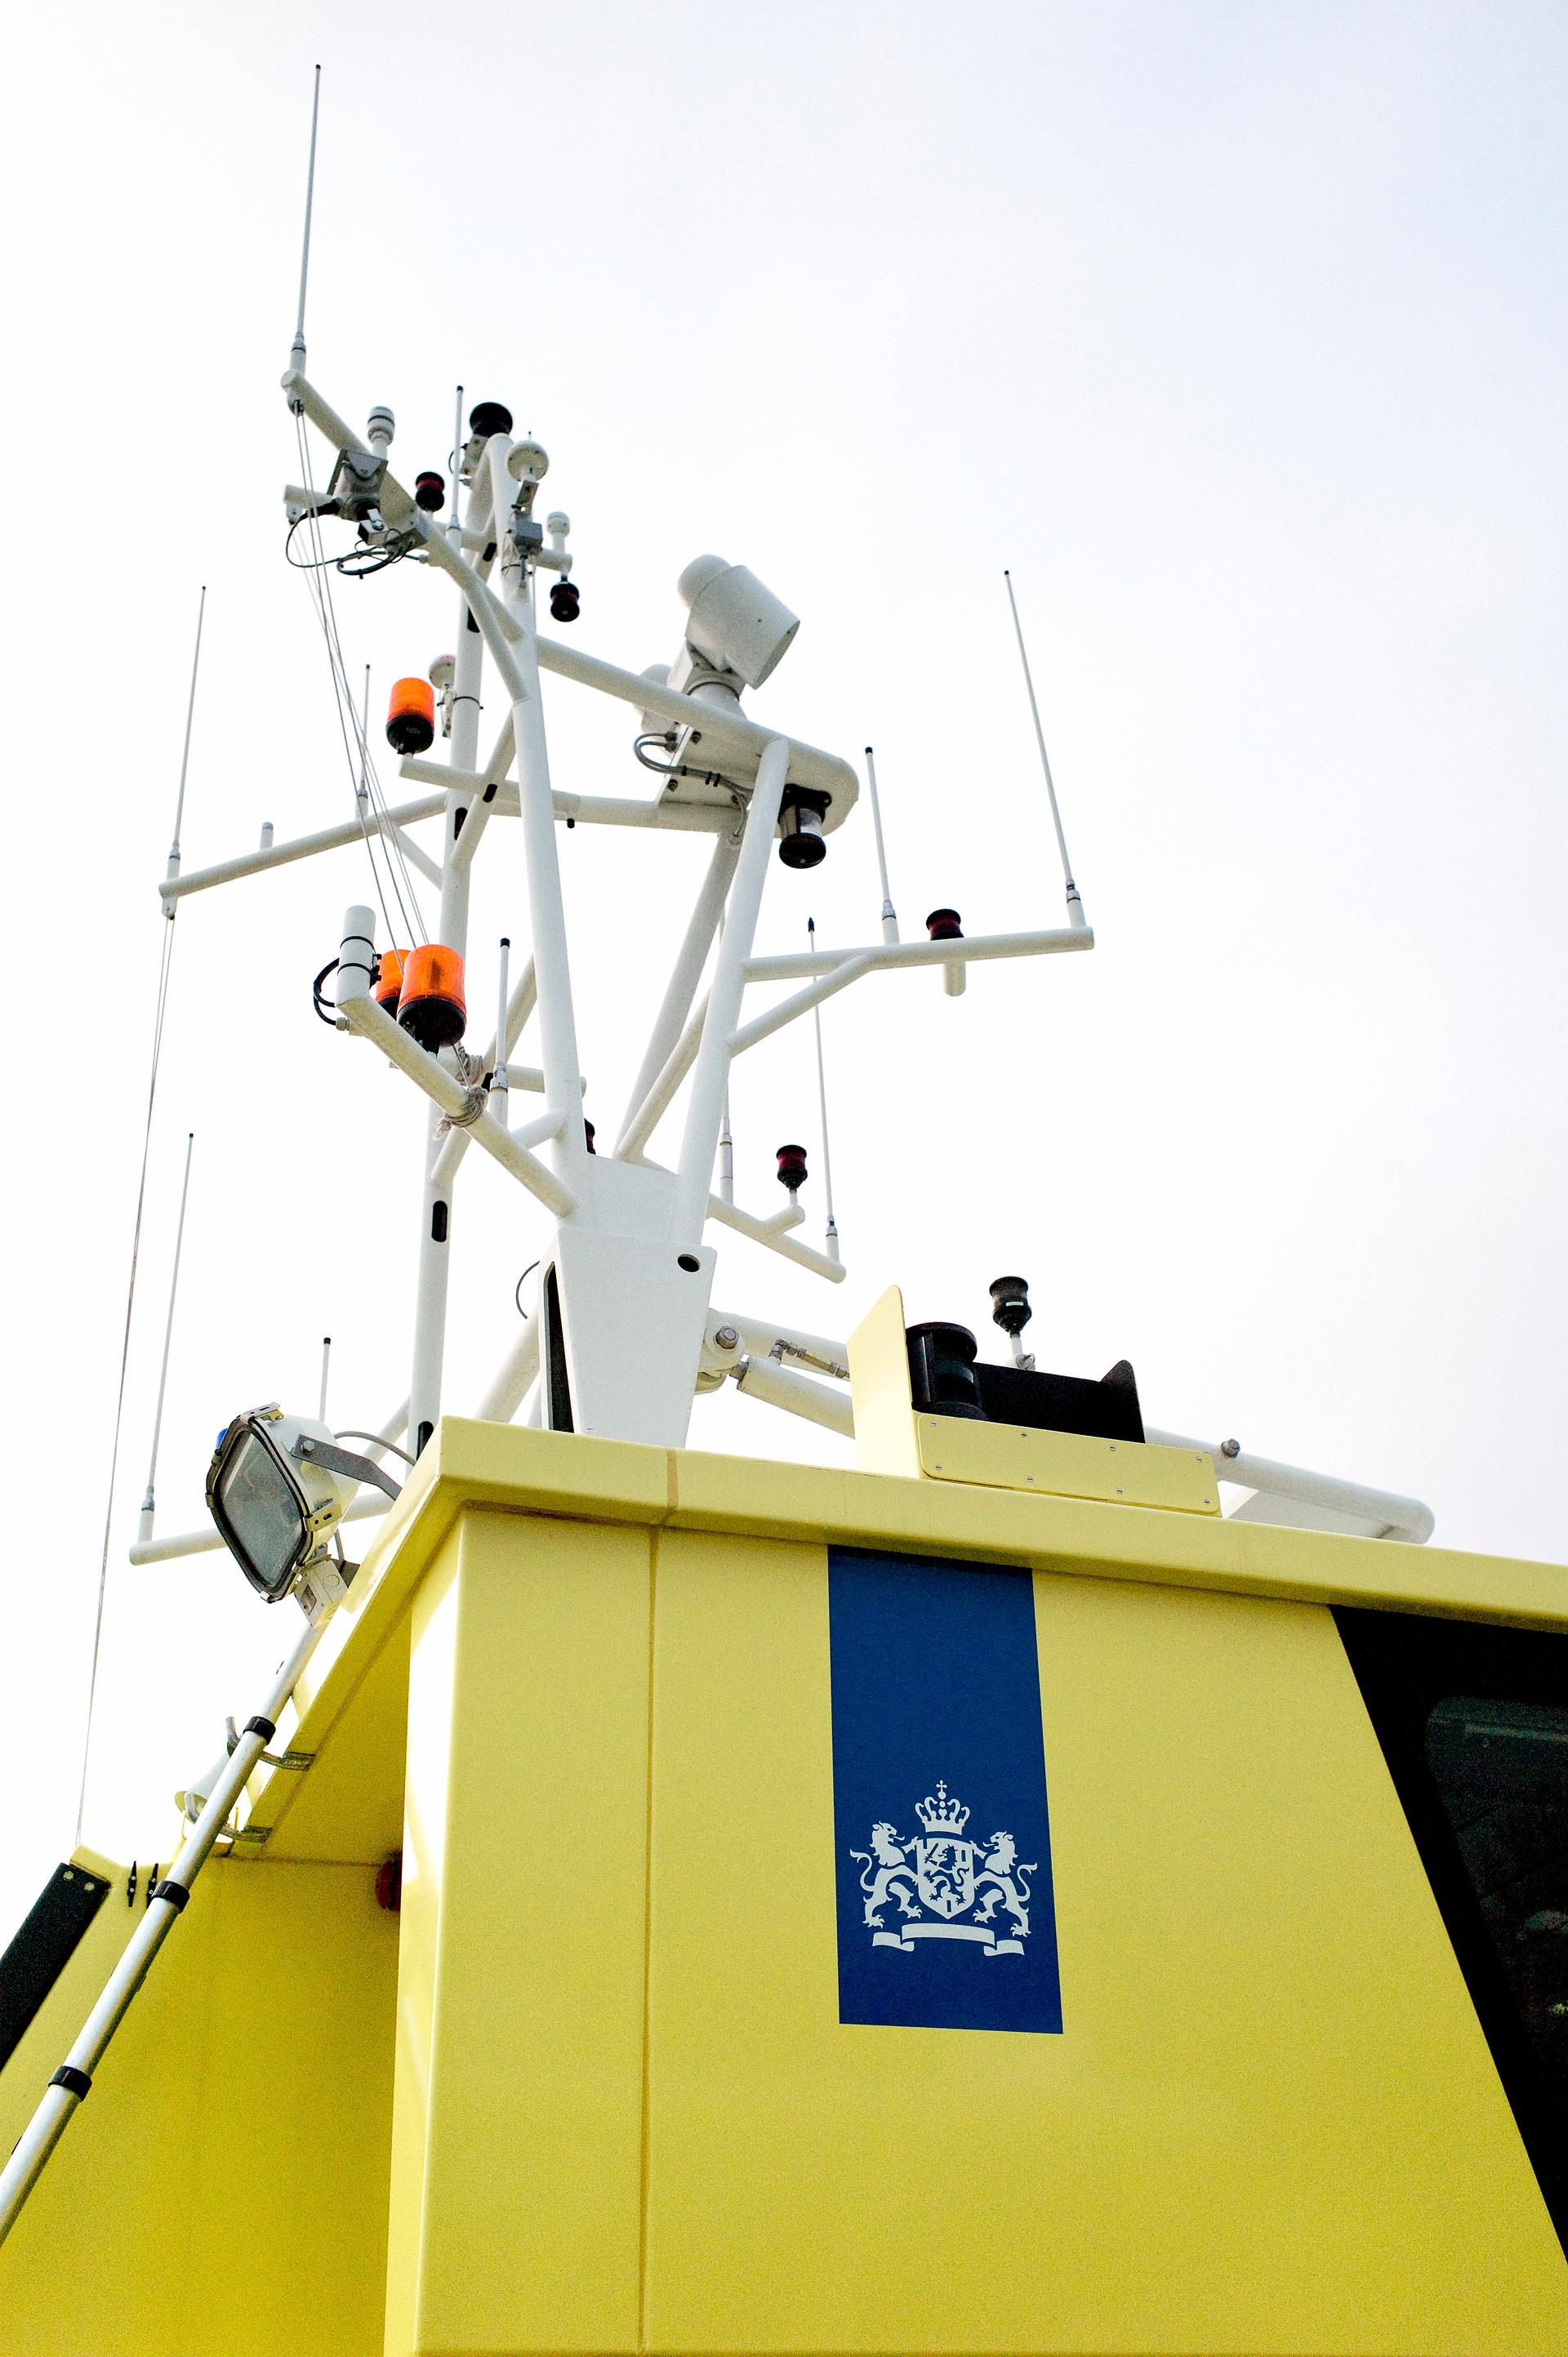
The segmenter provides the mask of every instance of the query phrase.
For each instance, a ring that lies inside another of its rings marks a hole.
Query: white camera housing
[[[748,687],[757,688],[770,676],[799,630],[799,619],[745,565],[728,564],[717,555],[703,554],[690,562],[680,576],[677,591],[690,611],[686,636],[691,646],[718,670],[735,673]]]

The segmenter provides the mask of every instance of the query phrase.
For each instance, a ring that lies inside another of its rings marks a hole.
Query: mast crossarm
[[[446,796],[435,792],[393,806],[383,814],[368,809],[362,821],[358,818],[159,881],[159,893],[166,904],[197,892],[327,852],[361,843],[367,830],[386,834],[389,823],[395,835],[407,826],[443,813]],[[424,866],[426,856],[402,835],[402,847]],[[428,869],[434,878],[437,872],[433,866]]]
[[[563,790],[552,791],[554,817],[585,824],[602,824],[664,830],[721,833],[735,828],[737,817],[733,808],[631,798],[584,795]],[[459,851],[483,806],[491,817],[515,817],[520,813],[516,782],[502,781],[487,804],[484,794],[489,780],[484,772],[453,770],[444,764],[415,756],[403,759],[399,772],[404,782],[426,784],[443,783],[448,791],[478,797],[457,847]]]
[[[352,1029],[367,1038],[423,1090],[447,1117],[461,1121],[467,1133],[561,1219],[576,1208],[576,1198],[553,1172],[487,1111],[471,1119],[471,1092],[381,1010],[362,988],[342,988],[343,971],[340,967],[338,1007]]]
[[[1043,931],[965,937],[950,940],[875,944],[861,947],[754,957],[747,962],[745,979],[749,983],[829,975],[847,959],[854,961],[858,972],[896,968],[960,964],[1086,951],[1094,947],[1094,933],[1088,925],[1075,925]]]
[[[707,1205],[707,1216],[831,1282],[842,1283],[847,1272],[845,1266],[784,1232],[775,1221],[763,1220],[711,1193]]]

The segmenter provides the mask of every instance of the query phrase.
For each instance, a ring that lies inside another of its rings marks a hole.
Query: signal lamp
[[[427,513],[438,512],[446,502],[446,482],[442,474],[433,470],[420,471],[415,479],[414,500],[417,507]]]
[[[808,1178],[806,1147],[797,1144],[787,1144],[777,1149],[778,1178],[794,1195]]]
[[[937,1321],[907,1329],[907,1346],[913,1406],[919,1412],[985,1420],[974,1368],[977,1343],[972,1334],[959,1325]]]
[[[235,1416],[220,1434],[207,1478],[206,1501],[220,1534],[252,1587],[270,1603],[286,1597],[309,1571],[315,1576],[311,1605],[338,1600],[348,1586],[336,1566],[327,1568],[328,1549],[355,1486],[368,1481],[395,1499],[398,1488],[372,1461],[338,1448],[330,1427],[315,1419],[288,1415],[274,1403]]]
[[[781,800],[779,852],[782,863],[797,870],[817,866],[825,856],[826,845],[822,824],[832,800],[825,792],[789,784],[785,787]]]
[[[411,677],[395,681],[392,692],[386,726],[386,737],[395,751],[403,757],[426,751],[435,739],[435,693],[428,681]]]
[[[497,434],[510,434],[513,423],[512,414],[503,404],[487,401],[477,404],[471,411],[468,421],[471,435],[481,442]]]
[[[1032,1318],[1026,1281],[1020,1276],[1003,1276],[992,1281],[989,1289],[992,1299],[993,1322],[1008,1336],[1016,1337]]]
[[[944,941],[962,938],[961,923],[959,912],[950,908],[939,908],[929,914],[926,920],[929,935],[932,941]]]
[[[749,687],[759,687],[776,668],[800,628],[799,619],[745,565],[732,565],[708,554],[692,560],[678,578],[678,593],[690,610],[686,634],[689,644],[719,669],[732,671]]]
[[[458,952],[434,942],[408,952],[397,1014],[398,1022],[427,1052],[435,1053],[460,1039],[467,1022],[463,961]]]
[[[553,619],[561,623],[570,623],[578,619],[580,608],[580,594],[576,586],[568,579],[558,579],[551,588],[549,603]]]
[[[396,1018],[409,953],[406,950],[392,949],[380,953],[371,990],[376,1003],[389,1017]]]

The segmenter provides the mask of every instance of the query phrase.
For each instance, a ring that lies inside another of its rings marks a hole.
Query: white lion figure
[[[859,1884],[865,1894],[865,1921],[868,1927],[881,1928],[884,1920],[880,1910],[890,1898],[896,1901],[906,1919],[918,1917],[921,1911],[917,1903],[914,1870],[908,1862],[906,1848],[892,1824],[882,1820],[872,1827],[870,1852],[851,1851],[852,1858],[864,1867]]]
[[[1036,1864],[1018,1862],[1016,1845],[1011,1834],[998,1831],[992,1835],[985,1855],[976,1867],[975,1886],[977,1894],[983,1889],[986,1892],[976,1917],[980,1923],[989,1923],[999,1907],[1005,1907],[1021,1935],[1027,1933],[1030,1889],[1023,1878],[1038,1870]]]

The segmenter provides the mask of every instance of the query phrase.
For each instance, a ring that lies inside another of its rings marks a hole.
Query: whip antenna
[[[312,111],[296,328],[291,351],[291,369],[303,375],[306,363],[305,321],[316,161],[321,70],[318,63],[315,68]],[[289,404],[298,412],[304,405],[295,399]]]
[[[821,1010],[820,1004],[812,1006],[815,1044],[822,1156],[824,1197],[826,1216],[825,1250],[835,1262],[839,1256],[839,1238],[834,1216]],[[814,919],[808,918],[809,948],[814,955],[816,945]]]
[[[1006,587],[1058,843],[1062,865],[1069,913],[1081,901],[1072,873],[1031,673],[1009,570],[1004,567],[1004,577]]]
[[[876,852],[883,897],[881,920],[884,942],[896,944],[899,939],[896,912],[891,899],[873,748],[869,746],[865,748]]]
[[[150,1452],[147,1481],[140,1515],[139,1541],[145,1542],[153,1536],[156,1465],[159,1450],[172,1339],[172,1333],[188,1194],[194,1136],[188,1134],[178,1214],[159,1379]]]
[[[318,1420],[325,1424],[326,1416],[331,1340],[331,1336],[324,1336],[322,1340],[322,1351],[318,1406]]]
[[[177,808],[166,873],[169,880],[177,876],[180,867],[181,846],[180,842],[204,617],[206,587],[203,584],[200,594],[182,755],[177,797]],[[175,914],[175,902],[166,902],[166,913],[171,923]]]

